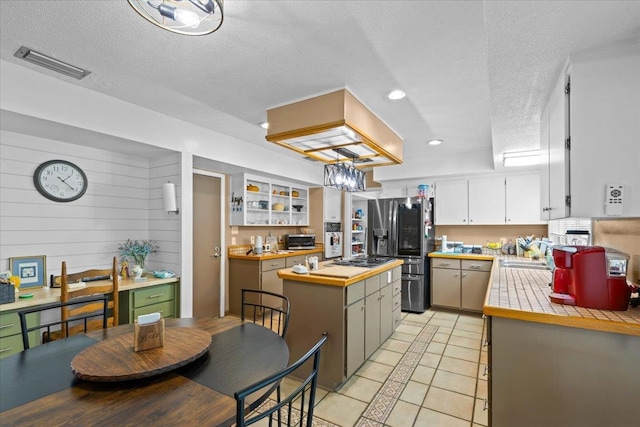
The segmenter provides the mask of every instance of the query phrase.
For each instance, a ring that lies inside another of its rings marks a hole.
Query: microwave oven
[[[315,235],[305,234],[285,234],[285,245],[288,250],[292,250],[315,249]]]

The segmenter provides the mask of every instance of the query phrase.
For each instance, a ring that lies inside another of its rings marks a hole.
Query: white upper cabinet
[[[482,225],[505,224],[505,180],[504,176],[496,176],[498,177],[475,178],[469,179],[468,186],[469,209],[468,222],[471,225]]]
[[[506,179],[506,221],[507,225],[531,224],[541,223],[539,214],[540,210],[540,177],[538,173],[518,175],[508,175]]]
[[[570,65],[561,75],[541,119],[541,147],[546,155],[543,159],[547,164],[542,166],[541,185],[541,219],[551,219],[567,217],[608,217],[605,207],[606,188],[610,185],[623,186],[623,204],[621,217],[636,217],[640,216],[640,138],[640,44],[637,40],[570,56]],[[565,95],[565,84],[570,74],[570,92]],[[565,143],[570,138],[570,149]]]
[[[464,225],[468,223],[468,184],[466,179],[461,180],[436,182],[435,188],[435,216],[434,221],[436,225]]]
[[[546,220],[564,218],[570,216],[569,199],[570,194],[569,181],[569,146],[570,142],[569,121],[570,94],[568,89],[570,80],[568,72],[562,74],[558,80],[551,95],[549,102],[543,113],[541,120],[541,172],[540,185],[542,189],[540,216],[540,220]]]
[[[502,225],[531,224],[540,223],[539,215],[540,205],[540,179],[539,174],[534,172],[526,174],[513,174],[471,178],[467,180],[457,180],[437,182],[435,188],[435,225]]]
[[[328,187],[323,187],[323,218],[325,222],[342,222],[342,191],[334,188]]]

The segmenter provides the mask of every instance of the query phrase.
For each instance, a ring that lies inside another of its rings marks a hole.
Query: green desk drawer
[[[159,312],[163,318],[170,318],[175,316],[174,309],[175,305],[173,301],[168,301],[166,302],[158,303],[146,306],[139,308],[133,310],[133,320],[137,319],[138,316],[156,312]]]
[[[20,332],[19,334],[3,337],[0,338],[0,359],[8,356],[22,351],[23,349],[22,335]],[[38,338],[37,331],[32,331],[29,335],[30,346],[33,347],[39,344],[39,340]]]
[[[19,317],[17,312],[8,312],[0,315],[0,337],[6,337],[11,335],[20,334],[21,330]]]
[[[175,291],[176,287],[175,284],[165,284],[137,290],[133,292],[133,308],[138,308],[146,306],[150,304],[154,304],[167,301],[171,301],[175,299]]]

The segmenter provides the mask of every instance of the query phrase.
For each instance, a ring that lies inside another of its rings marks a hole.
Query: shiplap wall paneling
[[[149,183],[149,161],[145,158],[137,158],[105,150],[76,145],[60,141],[5,131],[0,131],[0,257],[0,269],[7,269],[9,257],[40,255],[47,255],[47,275],[59,274],[61,262],[66,261],[70,272],[94,268],[109,268],[113,255],[118,255],[117,244],[127,239],[148,239]],[[73,162],[84,170],[88,179],[88,189],[83,197],[73,202],[57,203],[45,198],[35,190],[32,175],[39,164],[50,159],[63,159]]]
[[[180,244],[181,236],[180,217],[181,213],[167,213],[164,209],[162,183],[171,182],[176,185],[177,204],[180,208],[181,194],[181,162],[180,153],[174,153],[150,160],[149,178],[149,238],[155,240],[159,247],[158,252],[149,257],[148,270],[167,270],[174,271],[177,275],[181,275],[180,262]]]

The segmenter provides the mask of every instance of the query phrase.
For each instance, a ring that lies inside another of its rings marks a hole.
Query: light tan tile
[[[434,316],[435,317],[431,319],[429,323],[431,325],[435,325],[449,328],[453,328],[455,325],[455,320],[451,320],[439,318],[437,318]]]
[[[449,312],[445,311],[434,311],[432,317],[435,319],[444,319],[448,320],[455,321],[458,319],[459,315],[458,313]]]
[[[458,329],[473,332],[482,334],[483,329],[483,325],[477,325],[466,323],[457,323],[456,325],[456,329]]]
[[[396,332],[400,333],[404,333],[412,335],[417,335],[422,331],[423,327],[414,326],[410,325],[402,324],[397,327]]]
[[[411,343],[404,341],[400,341],[395,339],[389,338],[381,345],[381,348],[386,350],[393,351],[400,353],[405,353],[408,349],[410,347]]]
[[[488,381],[486,380],[478,379],[477,383],[476,394],[476,398],[481,399],[489,398],[488,397]]]
[[[437,342],[446,344],[449,340],[450,339],[450,335],[437,332],[433,337],[431,342]]]
[[[481,351],[452,345],[447,345],[443,353],[445,356],[452,357],[465,360],[474,362],[478,362],[480,352]]]
[[[431,353],[439,354],[443,354],[445,350],[446,346],[445,344],[441,343],[437,343],[431,342],[428,346],[426,352]]]
[[[414,426],[417,427],[469,427],[469,422],[459,418],[457,418],[425,408],[421,408],[415,423]]]
[[[485,403],[483,399],[476,399],[475,404],[473,416],[473,423],[484,426],[488,426],[488,410],[484,410]]]
[[[420,409],[420,406],[411,404],[400,400],[395,405],[389,416],[384,424],[391,427],[405,427],[412,426]]]
[[[457,336],[452,335],[448,343],[448,344],[463,347],[475,349],[480,349],[481,345],[481,339],[476,339]]]
[[[468,331],[457,328],[454,328],[451,334],[453,336],[458,336],[482,340],[482,334],[475,332]]]
[[[453,328],[451,327],[438,326],[438,333],[442,333],[444,334],[451,335],[453,330]]]
[[[463,375],[438,369],[433,378],[431,385],[443,389],[467,395],[472,397],[475,395],[476,383],[476,378]]]
[[[423,404],[429,385],[421,383],[414,381],[409,381],[399,398],[402,400],[419,406]]]
[[[384,382],[392,371],[394,367],[376,362],[366,361],[360,369],[356,372],[356,376],[357,375],[374,380],[380,382]]]
[[[421,359],[420,358],[419,364],[422,365],[434,368],[437,368],[439,364],[442,357],[442,356],[438,354],[430,353],[425,352]]]
[[[371,361],[377,362],[395,367],[399,363],[403,356],[403,354],[387,350],[381,349],[377,349],[374,353],[369,359]]]
[[[432,386],[428,392],[423,406],[455,417],[471,421],[473,412],[474,397],[464,395]]]
[[[461,323],[466,323],[483,326],[484,324],[484,319],[483,319],[481,314],[474,315],[472,314],[460,314],[458,318],[458,322]]]
[[[404,333],[402,332],[396,332],[398,331],[394,332],[390,338],[393,339],[407,342],[411,343],[415,340],[416,336],[417,335]]]
[[[430,384],[436,369],[425,366],[419,365],[415,369],[410,380],[426,384]]]
[[[358,419],[366,408],[368,404],[338,393],[331,393],[315,406],[314,416],[332,422],[341,426],[348,427],[354,426]]]
[[[438,370],[442,370],[459,374],[464,375],[475,378],[477,375],[478,367],[478,363],[473,362],[444,356],[441,360],[438,366]]]
[[[428,311],[426,312],[421,314],[413,313],[408,313],[404,319],[403,318],[403,322],[405,320],[414,322],[427,323],[432,317],[433,313]]]
[[[338,391],[338,393],[354,398],[367,403],[371,401],[379,390],[382,385],[381,382],[376,381],[356,375],[353,375]]]

